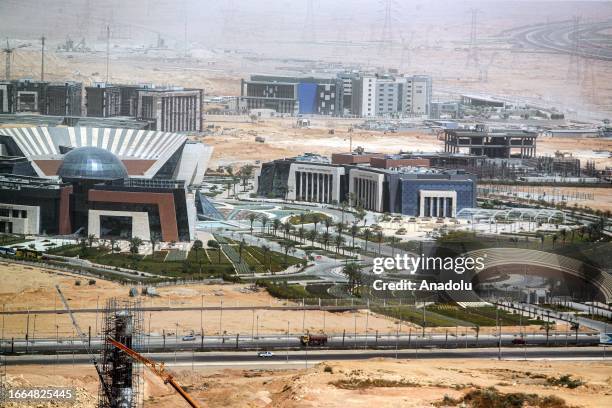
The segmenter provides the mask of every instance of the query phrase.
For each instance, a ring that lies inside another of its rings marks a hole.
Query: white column
[[[446,219],[447,213],[447,198],[445,198],[447,197],[443,198],[443,215]]]

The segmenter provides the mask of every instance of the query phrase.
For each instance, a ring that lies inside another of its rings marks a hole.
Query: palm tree
[[[132,237],[129,241],[129,245],[130,245],[129,249],[131,254],[135,255],[139,253],[139,248],[143,243],[142,239],[138,237]]]
[[[262,215],[260,219],[261,225],[261,232],[263,236],[265,228],[269,220],[269,218],[266,214]]]
[[[352,250],[354,253],[355,245],[355,238],[358,232],[359,232],[359,228],[357,224],[355,223],[351,224],[350,233],[352,237]]]
[[[558,235],[557,234],[553,234],[552,237],[552,245],[554,249],[555,245],[555,244],[558,239]]]
[[[341,235],[344,229],[344,224],[341,222],[340,222],[336,224],[336,229],[338,234]]]
[[[336,235],[334,241],[336,248],[336,253],[339,253],[340,248],[344,242],[344,237],[343,237],[340,235]]]
[[[292,249],[294,245],[293,242],[288,241],[284,243],[283,242],[284,255],[285,253],[284,262],[284,266],[287,267],[288,263],[288,259],[287,261],[288,256],[288,252]]]
[[[270,247],[266,245],[262,245],[261,250],[262,248],[264,260],[264,268],[267,268],[265,269],[269,270],[272,268],[267,264],[269,264],[266,260],[266,259],[270,252]]]
[[[298,229],[298,235],[301,243],[302,241],[303,243],[303,239],[306,232],[305,228],[303,226]]]
[[[306,218],[306,214],[304,213],[300,213],[298,217],[299,217],[300,224],[301,224],[303,228],[303,226],[305,222]]]
[[[275,236],[276,234],[278,229],[282,226],[282,222],[277,218],[276,217],[273,221],[272,226],[274,234]]]
[[[221,248],[219,242],[215,240],[212,239],[207,242],[208,247],[211,248],[216,249],[218,253],[218,262],[220,265],[221,261]]]
[[[362,278],[361,275],[361,269],[360,265],[354,262],[350,262],[345,265],[342,272],[347,276],[349,283],[348,282],[350,294],[354,294],[356,289],[361,283]]]
[[[318,224],[321,220],[321,218],[319,214],[315,213],[316,214],[313,214],[311,218],[314,225],[315,232],[317,230],[317,226]]]
[[[150,237],[150,241],[152,249],[151,255],[152,254],[154,256],[156,243],[160,240],[160,237],[158,233],[154,232],[152,232]]]
[[[316,239],[318,235],[317,231],[315,230],[310,230],[307,235],[308,238],[311,242],[311,246],[314,246],[314,242]]]
[[[249,164],[242,167],[239,172],[239,177],[241,178],[243,187],[243,191],[246,191],[246,188],[248,184],[248,180],[252,177],[254,166]]]
[[[329,229],[333,224],[332,218],[331,217],[327,217],[324,219],[324,223],[326,230],[326,232],[329,233]]]
[[[384,236],[381,230],[377,234],[377,239],[379,246],[379,257],[381,254],[381,248]]]
[[[96,234],[89,234],[87,237],[88,244],[89,248],[92,248],[93,244],[97,239],[95,235]]]
[[[195,240],[192,246],[192,251],[193,249],[196,253],[196,259],[199,265],[199,270],[200,278],[202,278],[202,266],[200,257],[199,252],[203,247],[203,243],[202,241],[198,239],[199,240]],[[152,243],[153,245],[153,240]]]
[[[242,252],[246,244],[244,240],[244,239],[239,242],[239,263],[243,262],[242,261]]]
[[[111,254],[114,254],[116,241],[114,237],[110,237]]]
[[[325,250],[327,250],[329,242],[331,238],[331,234],[328,232],[326,232],[322,234],[322,242],[324,245]]]
[[[250,230],[251,236],[253,233],[253,224],[256,219],[257,219],[257,215],[255,213],[251,212],[252,213],[249,213],[248,217],[250,224]]]
[[[368,228],[366,228],[363,233],[365,242],[365,247],[364,251],[367,253],[368,238],[369,239],[371,235],[371,230]]]
[[[290,233],[292,228],[293,228],[292,224],[288,221],[287,221],[283,224],[284,236],[286,240],[288,234]]]

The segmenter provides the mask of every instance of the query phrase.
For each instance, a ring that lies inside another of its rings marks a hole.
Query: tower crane
[[[6,42],[6,47],[1,49],[5,54],[5,80],[10,80],[11,68],[11,60],[13,53],[15,49],[23,48],[28,46],[28,44],[22,44],[14,47],[10,47],[9,42],[7,37]]]
[[[200,408],[200,406],[180,385],[173,377],[172,375],[165,370],[164,363],[159,363],[147,358],[124,344],[108,336],[106,340],[115,347],[125,353],[134,360],[141,363],[157,376],[164,381],[165,384],[170,384],[173,389],[193,408]],[[60,285],[56,285],[56,289],[60,296],[62,302],[71,319],[73,325],[82,341],[86,344],[87,337],[80,328],[59,286]],[[105,381],[96,359],[88,344],[87,351],[95,367],[107,398],[111,399],[111,394]]]

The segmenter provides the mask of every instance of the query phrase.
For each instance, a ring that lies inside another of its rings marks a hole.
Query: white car
[[[187,335],[183,337],[182,336],[182,341],[195,341],[196,339],[197,338],[193,335]]]
[[[258,357],[262,357],[266,358],[267,357],[271,357],[275,354],[269,351],[261,351],[263,352],[258,352]]]

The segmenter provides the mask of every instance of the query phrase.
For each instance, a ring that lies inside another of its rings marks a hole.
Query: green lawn
[[[465,321],[480,326],[496,326],[496,308],[492,306],[469,308],[460,308],[459,306],[444,304],[435,304],[437,305],[428,306],[426,310],[451,318]],[[538,320],[531,320],[524,316],[521,318],[519,314],[513,314],[506,311],[498,310],[499,321],[502,326],[518,326],[519,324],[528,325],[532,324],[536,325],[544,323]]]
[[[79,256],[95,263],[122,268],[126,268],[171,277],[185,279],[200,278],[200,264],[204,277],[221,277],[225,274],[234,274],[234,269],[230,262],[222,252],[219,260],[219,251],[215,249],[199,250],[197,255],[195,251],[190,251],[186,260],[178,261],[163,261],[166,257],[166,251],[157,251],[152,255],[120,253],[111,253],[107,250],[98,248],[88,248],[84,251],[79,245],[70,245],[51,249],[49,253],[62,256],[72,257]]]

